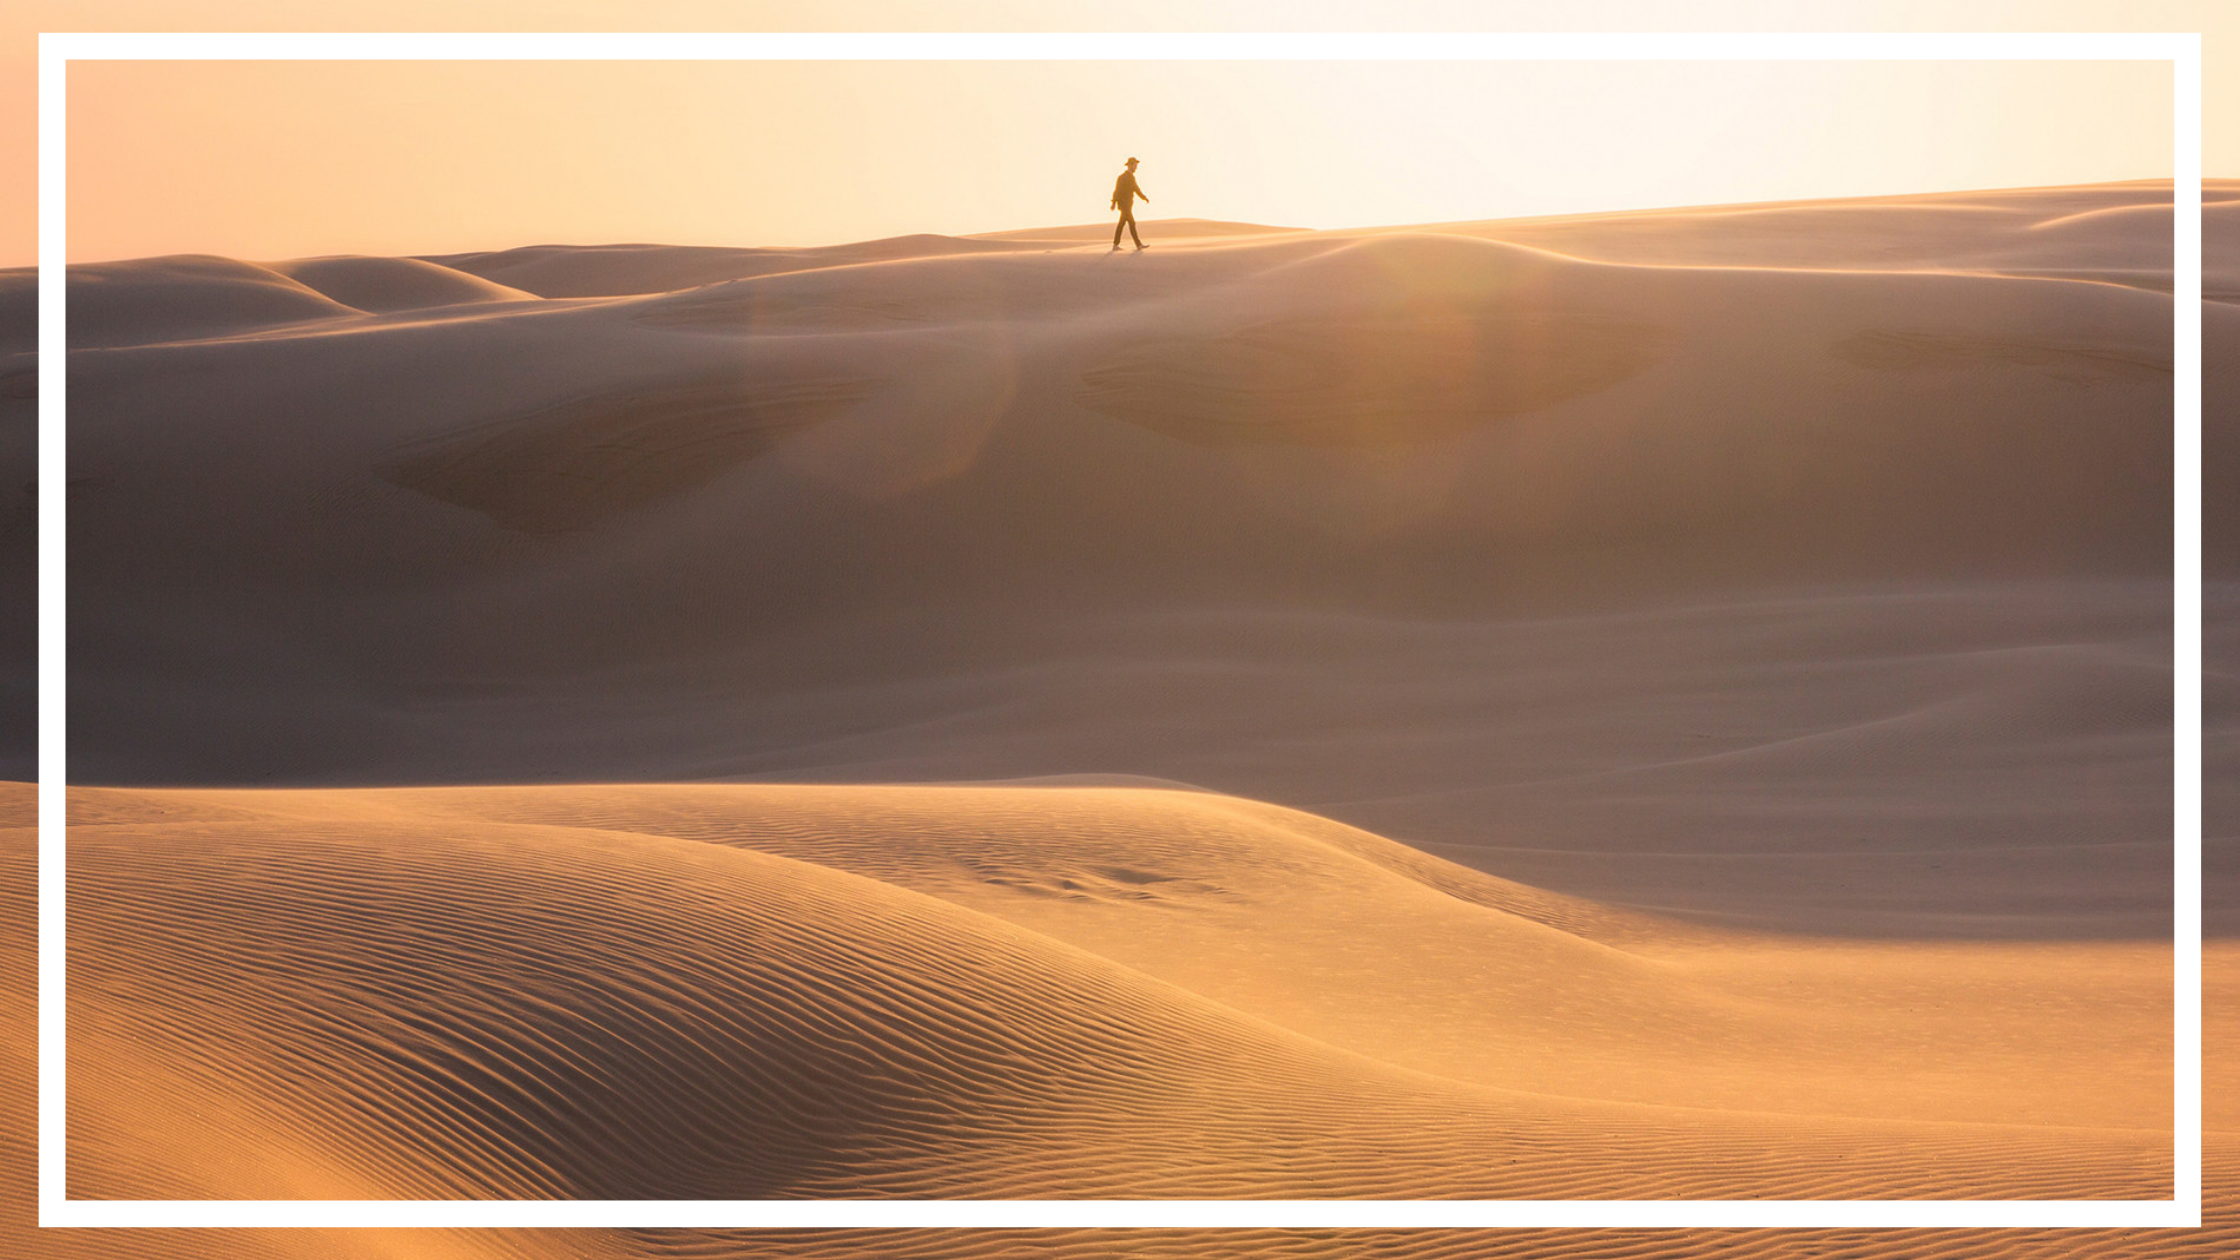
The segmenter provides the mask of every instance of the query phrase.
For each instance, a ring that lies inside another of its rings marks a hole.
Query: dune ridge
[[[535,300],[535,295],[420,259],[334,256],[273,263],[271,269],[323,294],[337,302],[364,312],[379,314],[453,306],[468,303]]]

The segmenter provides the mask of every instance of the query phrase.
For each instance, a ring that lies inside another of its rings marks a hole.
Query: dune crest
[[[281,272],[254,264],[209,256],[185,256],[74,266],[69,269],[69,311],[72,347],[132,346],[214,338],[352,317],[363,313]]]
[[[351,256],[334,256],[268,264],[273,269],[347,306],[375,314],[445,307],[467,303],[535,300],[535,295],[418,259]]]

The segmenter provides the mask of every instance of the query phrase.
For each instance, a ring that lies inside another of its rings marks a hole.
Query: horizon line
[[[1685,202],[1546,214],[1428,220],[1410,223],[1378,223],[1329,226],[1274,225],[1250,221],[1186,215],[1140,220],[1143,227],[1189,223],[1258,229],[1265,234],[1369,233],[1469,225],[1535,224],[1685,213],[1740,213],[1815,205],[1882,202],[2131,187],[2176,187],[2172,176],[2073,183],[1931,189],[1915,191],[1730,202]],[[810,244],[749,245],[657,240],[537,241],[525,244],[391,254],[354,251],[292,255],[280,254],[247,255],[188,250],[169,253],[68,259],[66,266],[76,267],[167,258],[208,257],[255,263],[263,261],[303,261],[332,258],[408,258],[426,261],[538,249],[584,250],[642,248],[802,253],[892,242],[922,237],[962,241],[991,241],[1007,237],[1031,239],[1034,234],[1110,230],[1104,220],[954,233],[923,231]],[[2203,190],[2227,184],[2240,201],[2240,176],[2202,176]],[[36,271],[35,263],[0,265],[0,274]]]

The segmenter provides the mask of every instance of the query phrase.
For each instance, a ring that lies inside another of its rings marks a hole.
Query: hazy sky
[[[2169,68],[2153,63],[1966,63],[354,62],[93,62],[71,70],[70,254],[79,260],[193,251],[248,257],[445,251],[543,243],[819,244],[920,232],[967,233],[1099,219],[1122,158],[1139,155],[1151,213],[1325,227],[1473,219],[1652,206],[2163,177],[2170,175]]]
[[[437,252],[549,242],[816,244],[924,231],[960,233],[1099,220],[1121,158],[1141,155],[1149,217],[1186,216],[1337,227],[1726,202],[2167,177],[2171,170],[2167,67],[2136,63],[80,63],[71,69],[71,255],[79,260],[191,251],[264,259],[341,252]],[[1098,28],[1124,15],[1133,28],[1783,28],[2173,29],[2236,25],[2218,3],[1847,4],[1361,5],[1154,4],[1125,9],[1079,3],[832,4],[810,21],[756,4],[465,2],[313,5],[274,0],[157,4],[91,1],[33,18],[45,29],[575,28]],[[0,207],[0,266],[32,261],[30,235]],[[2219,66],[2232,59],[2212,35],[2211,174],[2220,174]]]

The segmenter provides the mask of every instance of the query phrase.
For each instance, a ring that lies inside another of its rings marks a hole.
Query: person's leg
[[[1112,244],[1112,249],[1117,251],[1120,247],[1121,239],[1123,229],[1129,226],[1132,217],[1128,209],[1122,209],[1119,220],[1116,222]]]
[[[1124,216],[1129,235],[1138,249],[1143,248],[1142,241],[1137,229],[1136,221],[1133,215],[1131,206]],[[1115,247],[1118,243],[1118,235],[1116,230]]]

